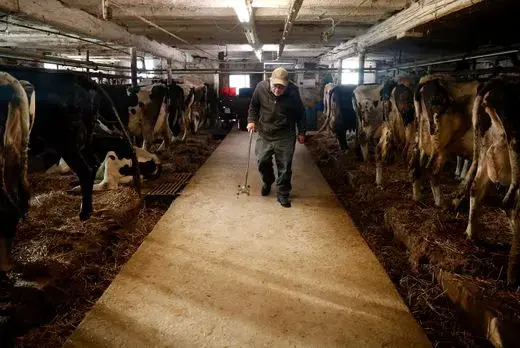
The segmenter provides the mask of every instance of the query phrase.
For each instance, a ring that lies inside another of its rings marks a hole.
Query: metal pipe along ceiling
[[[122,53],[128,55],[129,53],[125,50],[112,47],[110,45],[90,40],[57,31],[50,30],[31,26],[18,23],[14,23],[4,19],[0,19],[0,22],[6,24],[20,27],[50,34],[52,34],[69,38],[84,42],[102,47]]]
[[[495,57],[513,54],[517,54],[520,50],[520,49],[511,49],[513,50],[508,50],[476,55],[468,56],[456,56],[439,60],[425,61],[414,63],[403,64],[390,68],[378,70],[382,72],[385,71],[391,71],[399,69],[411,69],[419,67],[430,66],[445,64],[467,60],[487,58]]]

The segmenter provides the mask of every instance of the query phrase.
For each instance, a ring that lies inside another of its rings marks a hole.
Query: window
[[[250,76],[248,75],[230,75],[229,82],[229,86],[232,88],[236,88],[236,95],[240,94],[239,93],[239,89],[242,88],[249,88],[250,86]]]
[[[43,66],[44,64],[44,69],[55,69],[56,71],[57,67],[57,64],[49,63],[44,63]]]
[[[144,61],[144,67],[143,64],[143,60],[139,59],[137,61],[137,69],[143,69],[150,70],[154,69],[154,62],[153,58],[145,58]],[[152,73],[147,73],[141,72],[143,73],[138,73],[137,76],[143,78],[150,78],[154,76],[154,74]]]
[[[346,85],[357,85],[358,83],[359,78],[358,76],[358,72],[346,70],[342,70],[341,77],[341,84]],[[359,67],[359,58],[357,57],[353,57],[351,58],[347,58],[342,60],[341,64],[341,68],[344,69],[358,69]]]
[[[341,76],[341,84],[348,85],[357,85],[359,81],[359,75],[357,71],[343,70]],[[359,57],[352,57],[341,60],[342,69],[359,69]],[[367,84],[371,83],[375,83],[375,72],[365,72],[364,77],[364,83]],[[371,68],[376,69],[376,64],[372,61],[365,61],[365,69]]]

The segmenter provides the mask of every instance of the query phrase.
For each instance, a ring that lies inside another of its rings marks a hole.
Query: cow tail
[[[29,103],[25,90],[19,81],[11,75],[4,72],[0,72],[0,85],[7,85],[12,87],[14,91],[14,95],[10,103],[8,114],[4,129],[4,134],[0,134],[0,147],[1,151],[0,156],[0,177],[1,193],[12,206],[21,216],[25,216],[28,210],[28,202],[30,194],[30,188],[27,177],[28,157],[27,151],[29,142],[30,130],[32,126]],[[20,163],[20,181],[21,187],[19,200],[20,204],[16,204],[15,200],[8,192],[5,181],[5,159],[7,153],[13,154],[13,152],[18,156]]]
[[[137,156],[134,149],[132,141],[127,131],[126,127],[121,120],[112,100],[106,91],[100,85],[89,79],[94,86],[95,89],[105,97],[108,101],[113,112],[116,118],[120,125],[124,135],[131,154],[132,164],[132,172],[134,187],[140,198],[141,196],[141,186],[139,166]]]
[[[413,146],[411,155],[409,159],[408,166],[409,171],[412,182],[415,182],[421,178],[422,174],[422,169],[424,158],[424,152],[422,140],[422,120],[421,113],[422,115],[421,104],[421,93],[420,91],[423,85],[418,83],[414,92],[414,106],[416,114],[416,139]]]
[[[456,209],[460,202],[467,197],[475,176],[478,167],[478,163],[480,151],[481,142],[480,125],[479,113],[483,98],[482,89],[481,91],[479,87],[477,90],[477,95],[474,101],[472,111],[473,140],[473,145],[472,162],[470,167],[465,177],[461,183],[454,197],[456,202],[458,202],[454,204]]]
[[[325,114],[325,119],[322,125],[318,131],[317,133],[321,133],[328,125],[330,121],[331,109],[331,103],[333,91],[333,89],[331,89],[327,96],[328,102],[328,107]]]
[[[421,100],[422,96],[421,93],[421,89],[424,85],[419,83],[416,87],[414,94],[414,107],[416,112],[417,126],[417,143],[420,154],[419,157],[419,163],[423,164],[425,152],[423,146],[423,141],[422,137],[423,129],[422,131],[423,126],[422,117]]]

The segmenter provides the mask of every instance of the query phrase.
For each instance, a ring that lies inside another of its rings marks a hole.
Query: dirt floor
[[[86,222],[80,222],[78,216],[81,197],[67,191],[78,183],[74,175],[58,175],[35,174],[30,176],[33,192],[28,219],[21,223],[13,247],[14,269],[0,280],[0,347],[60,347],[118,273],[121,267],[133,254],[158,221],[169,205],[164,203],[143,204],[132,187],[124,187],[117,190],[94,193],[94,215]],[[203,132],[198,135],[189,137],[185,142],[176,144],[171,152],[159,154],[162,164],[162,175],[157,179],[143,183],[143,194],[160,183],[167,181],[170,174],[178,172],[193,173],[200,167],[221,141],[207,132]]]
[[[484,347],[491,346],[485,336],[469,324],[468,318],[451,302],[445,291],[435,279],[434,274],[440,270],[451,272],[459,276],[478,290],[478,299],[493,309],[499,318],[517,323],[520,318],[520,292],[505,285],[507,261],[511,237],[508,223],[503,212],[493,202],[497,199],[487,199],[491,204],[482,210],[479,219],[483,227],[477,241],[467,241],[464,234],[467,221],[467,209],[459,213],[435,208],[429,185],[423,187],[424,202],[418,204],[412,200],[412,192],[408,174],[402,161],[383,167],[384,189],[378,189],[375,184],[375,164],[357,161],[354,153],[341,154],[334,138],[320,134],[310,138],[307,145],[325,177],[357,225],[365,239],[384,267],[415,318],[425,330],[434,347]],[[453,192],[458,183],[453,177],[454,168],[447,168],[442,189],[444,195]]]

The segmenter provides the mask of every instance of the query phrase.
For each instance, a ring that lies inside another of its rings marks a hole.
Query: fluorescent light
[[[256,45],[256,41],[255,36],[251,30],[245,30],[245,34],[246,38],[250,44],[251,45]]]
[[[246,5],[246,0],[239,0],[233,3],[233,7],[236,13],[238,18],[241,23],[246,23],[250,21],[250,15],[248,7]]]
[[[255,54],[257,58],[258,58],[261,63],[262,59],[262,51],[261,49],[257,49],[256,51],[255,49]]]

